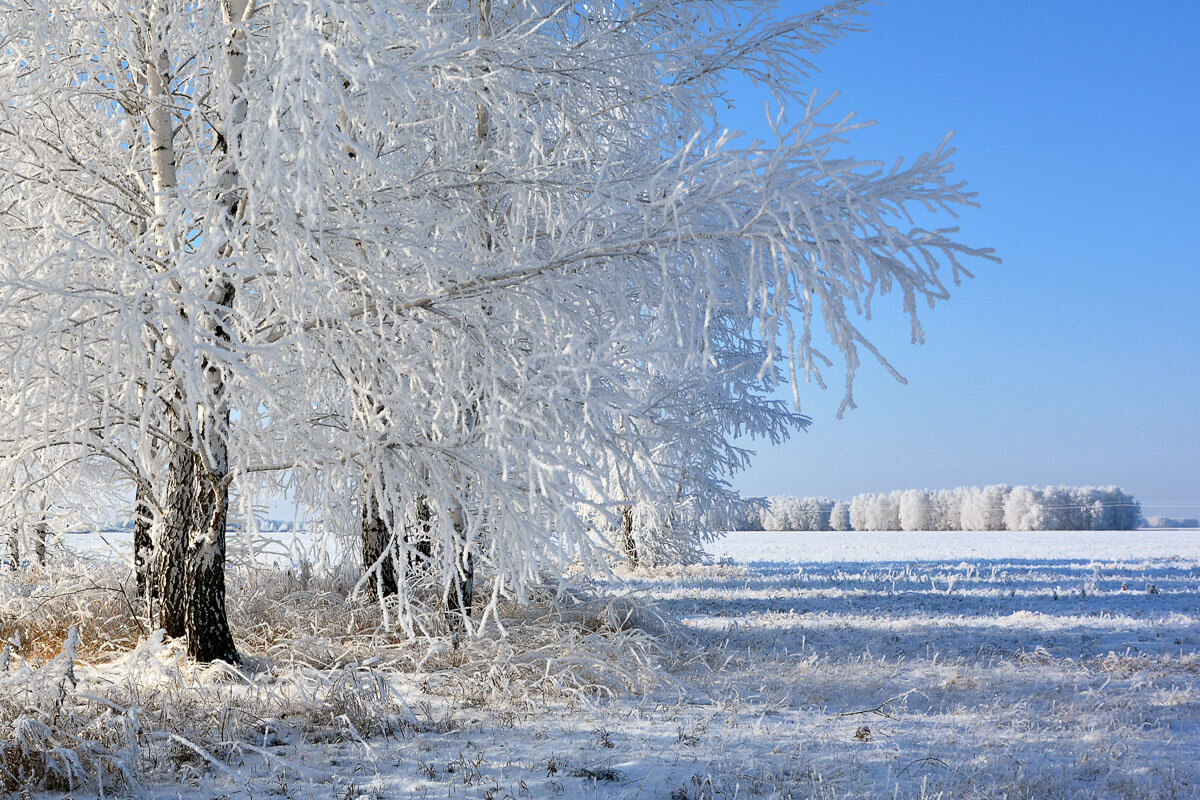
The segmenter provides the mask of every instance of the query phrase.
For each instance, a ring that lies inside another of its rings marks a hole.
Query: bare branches
[[[896,718],[884,710],[891,704],[907,699],[917,689],[911,689],[886,700],[877,705],[870,708],[839,713],[837,717],[844,717],[868,714],[872,714],[889,719],[894,719]]]

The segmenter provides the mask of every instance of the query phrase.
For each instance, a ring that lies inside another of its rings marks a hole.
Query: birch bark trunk
[[[364,482],[362,512],[362,556],[364,569],[375,571],[368,579],[369,588],[379,596],[387,597],[396,595],[398,591],[396,572],[395,549],[391,541],[390,529],[383,516],[378,499],[371,487],[371,482],[369,474]]]
[[[195,502],[192,537],[187,550],[187,565],[190,588],[186,625],[189,655],[200,661],[224,660],[234,664],[240,661],[228,622],[225,603],[225,567],[230,471],[228,452],[230,413],[227,381],[222,366],[207,355],[201,357],[201,375],[205,389],[204,401],[198,410],[198,468],[195,472]],[[225,23],[229,28],[226,53],[226,79],[231,92],[231,108],[217,142],[226,159],[216,209],[223,238],[217,251],[223,261],[236,254],[235,235],[244,202],[235,161],[240,151],[240,128],[247,114],[247,102],[241,90],[247,62],[247,40],[245,24],[255,8],[250,0],[226,0],[222,5]],[[207,296],[214,310],[201,322],[222,349],[231,350],[233,306],[237,289],[221,265],[214,265],[206,279]]]
[[[154,553],[152,531],[154,516],[148,496],[149,488],[142,480],[138,481],[135,497],[134,548],[133,560],[135,572],[137,597],[141,600],[148,600],[153,593],[151,589],[152,577],[151,567]]]
[[[19,569],[20,561],[20,545],[19,538],[20,528],[18,523],[13,523],[9,536],[9,568],[14,571]]]
[[[178,407],[184,398],[176,395],[176,407],[167,410],[168,432],[171,438],[167,448],[166,482],[162,502],[162,512],[156,520],[151,573],[153,577],[151,592],[158,599],[151,615],[155,627],[162,628],[168,637],[183,637],[186,632],[185,618],[188,601],[187,571],[185,561],[195,497],[195,454],[190,444],[192,440],[190,427]]]
[[[180,376],[172,368],[170,378],[173,386],[172,401],[166,413],[166,426],[168,435],[166,477],[162,500],[162,512],[152,529],[149,573],[153,575],[151,593],[159,600],[150,615],[154,625],[163,629],[168,637],[184,636],[187,595],[185,557],[193,503],[194,462],[191,427],[187,419],[185,397]],[[149,37],[144,69],[147,95],[147,126],[149,134],[156,236],[159,257],[169,259],[173,251],[164,225],[173,205],[177,188],[176,159],[171,99],[169,91],[169,59],[164,34],[163,8],[158,2],[149,7]],[[171,342],[171,349],[177,354],[181,343]]]
[[[47,511],[48,503],[48,499],[44,494],[40,504],[40,514],[38,523],[35,527],[34,542],[35,559],[38,564],[44,566],[46,562],[46,552],[48,533]]]
[[[228,442],[229,408],[224,401],[225,387],[223,379],[210,367],[211,407],[201,409],[199,438],[204,458],[197,457],[198,467],[195,471],[192,536],[187,551],[187,566],[190,589],[185,620],[189,656],[201,662],[221,660],[237,664],[240,660],[228,622],[225,601],[226,590],[225,581],[226,532],[228,517]]]
[[[465,518],[465,510],[461,502],[456,500],[449,511],[455,533],[452,545],[453,568],[445,593],[446,615],[451,630],[465,630],[470,628],[469,619],[472,613],[474,589],[474,558]],[[496,251],[494,204],[484,180],[492,137],[492,125],[486,85],[483,85],[476,107],[475,141],[478,151],[475,188],[480,239],[484,253],[490,254]],[[492,18],[493,6],[492,0],[477,0],[477,38],[484,40],[493,38]],[[463,426],[468,432],[477,425],[483,397],[477,397],[464,415]],[[485,303],[484,314],[489,317],[492,311]],[[491,71],[486,64],[481,69],[485,76]]]
[[[619,534],[619,540],[630,567],[636,569],[639,565],[640,561],[637,547],[633,532],[634,519],[632,506],[623,506],[622,511],[622,519]]]
[[[474,589],[474,560],[466,534],[466,527],[464,511],[461,503],[456,502],[450,512],[455,533],[454,550],[452,554],[454,559],[451,579],[445,593],[445,601],[447,621],[451,630],[469,630],[469,619],[472,613]]]

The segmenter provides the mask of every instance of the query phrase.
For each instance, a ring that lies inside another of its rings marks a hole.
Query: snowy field
[[[325,725],[314,725],[312,713],[260,721],[260,740],[200,755],[179,744],[184,777],[167,778],[168,765],[148,766],[140,791],[152,798],[295,798],[301,800],[566,797],[571,798],[1196,798],[1200,789],[1200,532],[1143,531],[1128,533],[734,533],[712,546],[714,565],[625,575],[634,594],[653,603],[674,630],[644,655],[668,670],[650,687],[614,696],[548,692],[539,697],[488,672],[488,663],[433,667],[444,654],[433,648],[417,668],[384,676],[374,707],[349,707],[363,696],[347,692],[347,708],[330,710]],[[399,721],[372,735],[359,729],[374,712]],[[270,693],[271,670],[263,667],[251,695]],[[206,679],[177,690],[182,704]],[[97,670],[91,680],[113,679],[113,670]],[[626,656],[616,667],[635,670]],[[243,713],[261,713],[247,700]]]
[[[715,558],[747,562],[764,561],[823,562],[967,560],[977,559],[1068,560],[1087,559],[1133,561],[1141,559],[1180,559],[1193,563],[1200,562],[1200,529],[1147,529],[1138,531],[928,532],[732,532],[707,548]]]

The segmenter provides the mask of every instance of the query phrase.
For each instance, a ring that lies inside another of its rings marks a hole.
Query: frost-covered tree
[[[803,500],[803,518],[804,530],[817,532],[831,530],[831,517],[834,501],[826,497],[808,497]]]
[[[777,531],[800,530],[801,504],[800,498],[782,495],[768,498],[767,505],[762,514],[762,530],[769,531]]]
[[[900,493],[898,508],[899,529],[907,531],[920,531],[939,530],[937,508],[934,503],[934,493],[928,490],[908,490]]]
[[[1101,489],[1102,501],[1104,508],[1100,525],[1103,530],[1134,530],[1146,523],[1140,504],[1132,494],[1128,493],[1116,486],[1109,485]]]
[[[735,505],[730,523],[730,529],[738,531],[760,531],[764,530],[762,518],[767,509],[767,498],[757,497],[751,498],[741,497]]]
[[[849,517],[852,528],[858,531],[896,531],[903,530],[900,514],[903,492],[898,491],[888,494],[879,494],[867,493],[856,495],[850,503]]]
[[[1017,486],[1006,496],[1004,504],[1004,526],[1006,530],[1019,531],[1042,530],[1047,522],[1048,516],[1045,508],[1043,491],[1035,487]]]
[[[1146,521],[1146,525],[1151,528],[1200,528],[1200,519],[1192,518],[1174,518],[1156,515],[1149,517]]]
[[[777,496],[768,499],[768,505],[762,515],[762,530],[785,531],[806,531],[811,532],[831,530],[831,517],[835,504],[833,500],[823,497],[810,497],[800,498],[789,496]]]
[[[1003,530],[1005,528],[1004,509],[1005,500],[1010,490],[1006,485],[990,485],[981,489],[973,487],[965,489],[962,500],[960,521],[962,530],[977,531]]]
[[[766,397],[779,378],[772,373],[762,376],[762,345],[733,330],[714,330],[702,348],[709,357],[703,370],[661,370],[643,385],[638,408],[618,424],[617,435],[628,438],[623,450],[636,456],[637,462],[618,467],[608,484],[593,488],[593,496],[603,503],[616,488],[630,500],[622,509],[614,544],[631,566],[694,562],[703,556],[702,546],[731,524],[743,505],[727,479],[749,464],[750,452],[735,443],[735,439],[753,438],[777,443],[808,424],[808,419],[788,409],[784,403]],[[665,478],[674,493],[665,498],[655,484]]]
[[[851,530],[850,513],[850,505],[844,502],[838,500],[831,509],[830,520],[830,524],[831,530],[838,531],[846,531]]]
[[[224,546],[229,509],[278,479],[316,509],[321,528],[354,544],[380,595],[394,583],[403,627],[415,633],[419,582],[428,577],[443,605],[472,630],[543,571],[600,561],[612,550],[593,536],[595,513],[616,527],[633,501],[666,515],[669,542],[694,509],[708,508],[737,457],[722,440],[745,426],[778,432],[796,422],[762,416],[764,390],[777,380],[818,381],[838,353],[846,366],[845,408],[863,350],[887,364],[858,328],[858,317],[886,292],[896,295],[920,339],[917,306],[945,298],[968,249],[950,231],[921,228],[909,214],[972,204],[952,175],[949,146],[890,169],[841,154],[859,123],[836,116],[806,83],[814,54],[856,27],[866,0],[845,0],[806,14],[777,16],[777,4],[760,0],[645,0],[574,5],[542,0],[476,0],[181,4],[160,0],[138,7],[55,0],[48,4],[0,8],[0,264],[0,354],[13,368],[0,425],[14,464],[40,449],[113,464],[112,485],[151,509],[157,624],[186,638],[195,658],[238,658],[224,615]],[[732,74],[746,75],[786,105],[768,142],[747,142],[720,127],[717,112]],[[649,401],[658,386],[674,388],[670,412]],[[897,527],[895,503],[872,517]],[[821,352],[818,331],[837,353]]]
[[[0,180],[3,276],[3,355],[16,365],[17,398],[6,408],[14,461],[56,450],[62,463],[99,457],[115,468],[114,480],[136,490],[138,511],[154,510],[155,620],[173,636],[187,635],[189,653],[202,660],[238,658],[224,611],[225,534],[231,485],[246,473],[250,449],[238,446],[238,429],[251,430],[257,419],[261,351],[254,348],[273,287],[286,283],[267,268],[271,252],[291,251],[304,224],[290,206],[282,215],[269,196],[280,171],[278,154],[250,129],[274,124],[261,101],[250,118],[251,94],[259,102],[270,87],[263,68],[277,53],[270,45],[252,55],[251,38],[270,38],[275,29],[245,0],[200,6],[157,1],[138,7],[117,7],[87,1],[0,9],[0,37],[6,54],[0,65]],[[26,402],[34,392],[47,402],[32,416]],[[230,417],[235,406],[242,410],[239,426]]]
[[[935,521],[936,529],[944,531],[958,531],[964,529],[961,521],[963,500],[965,495],[965,491],[962,487],[954,489],[934,491]]]

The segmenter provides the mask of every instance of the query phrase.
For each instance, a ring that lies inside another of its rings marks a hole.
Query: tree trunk
[[[221,660],[236,664],[240,661],[228,622],[225,603],[226,532],[228,517],[229,467],[228,450],[230,414],[227,383],[220,367],[203,355],[200,366],[207,392],[199,410],[198,451],[195,456],[194,488],[195,503],[193,511],[191,535],[187,550],[187,569],[189,592],[185,622],[189,655],[201,662]],[[235,289],[231,282],[224,280],[215,304],[218,310],[213,321],[213,337],[223,346],[228,346],[230,339],[226,316],[232,307]]]
[[[163,493],[161,512],[153,527],[150,557],[152,568],[148,572],[154,579],[149,593],[158,599],[157,607],[150,607],[152,623],[174,639],[184,635],[187,598],[185,557],[194,500],[194,458],[192,448],[192,431],[185,415],[185,397],[180,376],[173,372],[171,378],[174,384],[173,407],[167,409],[166,423],[170,440],[167,446],[166,484]],[[170,259],[174,253],[173,243],[163,230],[163,222],[170,214],[177,184],[172,107],[169,88],[169,59],[165,42],[165,9],[160,1],[149,4],[150,36],[144,69],[148,99],[147,122],[150,148],[156,235],[159,257]],[[178,279],[171,279],[172,290],[180,290]],[[173,343],[176,357],[182,343]]]
[[[406,540],[411,546],[408,552],[408,560],[410,571],[420,569],[428,569],[432,557],[431,520],[432,514],[428,504],[428,498],[422,495],[417,497],[416,506],[416,526],[406,532]]]
[[[230,413],[227,382],[221,365],[206,354],[201,357],[200,370],[205,392],[199,407],[199,423],[193,537],[187,549],[187,570],[191,584],[186,619],[188,653],[199,661],[223,660],[234,664],[240,661],[228,622],[225,603],[226,526],[228,517],[229,465],[228,452]],[[249,0],[229,0],[223,4],[224,20],[230,28],[226,45],[226,81],[231,90],[231,107],[217,138],[217,146],[226,157],[216,202],[217,226],[223,238],[215,248],[223,260],[237,255],[236,232],[245,196],[239,189],[239,173],[235,162],[239,152],[240,127],[247,114],[247,102],[241,90],[247,62],[245,21],[254,9]],[[232,324],[236,287],[219,263],[206,274],[207,292],[211,309],[200,322],[220,349],[227,352],[232,349]]]
[[[632,506],[625,506],[622,510],[622,519],[619,534],[619,540],[630,567],[636,569],[639,565],[639,557],[636,542],[633,533],[633,527],[634,519]]]
[[[229,474],[228,448],[230,413],[227,384],[220,368],[206,356],[201,357],[201,370],[207,392],[199,410],[198,451],[193,459],[195,464],[193,489],[195,500],[186,562],[189,591],[185,623],[189,655],[202,663],[220,659],[234,664],[240,661],[228,622],[225,604],[225,569]],[[230,342],[227,317],[232,307],[235,289],[231,281],[220,279],[213,322],[213,338],[225,348]]]
[[[163,629],[167,636],[177,638],[185,635],[188,598],[186,559],[195,502],[195,455],[189,444],[192,440],[191,432],[176,408],[168,409],[167,417],[172,440],[167,447],[167,474],[161,514],[155,521],[152,548],[152,594],[158,602],[151,615],[155,626]]]
[[[190,594],[187,606],[186,625],[188,654],[201,663],[219,660],[237,664],[240,660],[228,622],[225,604],[225,568],[228,489],[224,467],[226,463],[223,437],[209,436],[209,447],[215,446],[218,452],[208,454],[215,463],[213,468],[196,470],[194,522],[193,536],[188,548],[187,559]],[[228,424],[228,409],[223,414],[223,423]],[[219,426],[222,421],[219,417],[215,421]]]
[[[135,499],[134,542],[134,563],[137,597],[144,600],[150,595],[156,594],[151,579],[151,567],[153,556],[152,528],[153,518],[152,508],[147,497],[148,487],[140,480],[137,486]]]
[[[451,630],[468,630],[473,604],[474,574],[474,561],[467,535],[465,511],[461,502],[454,501],[450,511],[455,537],[451,544],[453,563],[445,591],[446,619]],[[492,141],[489,101],[485,85],[476,104],[476,125],[475,136],[477,151],[475,190],[480,243],[485,253],[495,252],[497,244],[494,237],[496,212],[493,198],[483,178],[489,158]],[[493,0],[478,0],[477,11],[478,27],[475,37],[481,41],[492,38],[491,16]],[[473,399],[461,423],[463,429],[468,432],[476,427],[483,399],[481,394]],[[484,316],[491,316],[491,308],[486,302],[482,309]],[[491,72],[487,65],[481,67],[484,73]]]
[[[396,575],[395,550],[387,523],[383,516],[378,499],[372,490],[369,479],[364,482],[362,510],[362,556],[364,569],[369,570],[374,569],[374,573],[368,578],[368,585],[372,591],[385,597],[396,595],[398,590]]]
[[[455,535],[452,545],[454,563],[445,592],[445,601],[447,622],[451,630],[458,631],[468,630],[468,621],[472,613],[474,580],[474,561],[466,536],[466,527],[463,509],[461,503],[455,502],[451,512]]]
[[[35,538],[34,543],[35,553],[35,557],[38,564],[44,566],[46,562],[46,550],[48,534],[48,529],[47,522],[44,515],[38,523],[35,529]]]
[[[20,544],[19,540],[20,528],[18,523],[14,523],[10,529],[9,542],[9,568],[14,571],[18,569],[20,564]]]
[[[456,571],[452,578],[446,599],[447,617],[451,630],[466,630],[467,626],[466,622],[471,616],[473,608],[474,570],[473,556],[470,552],[460,552],[456,561]]]

